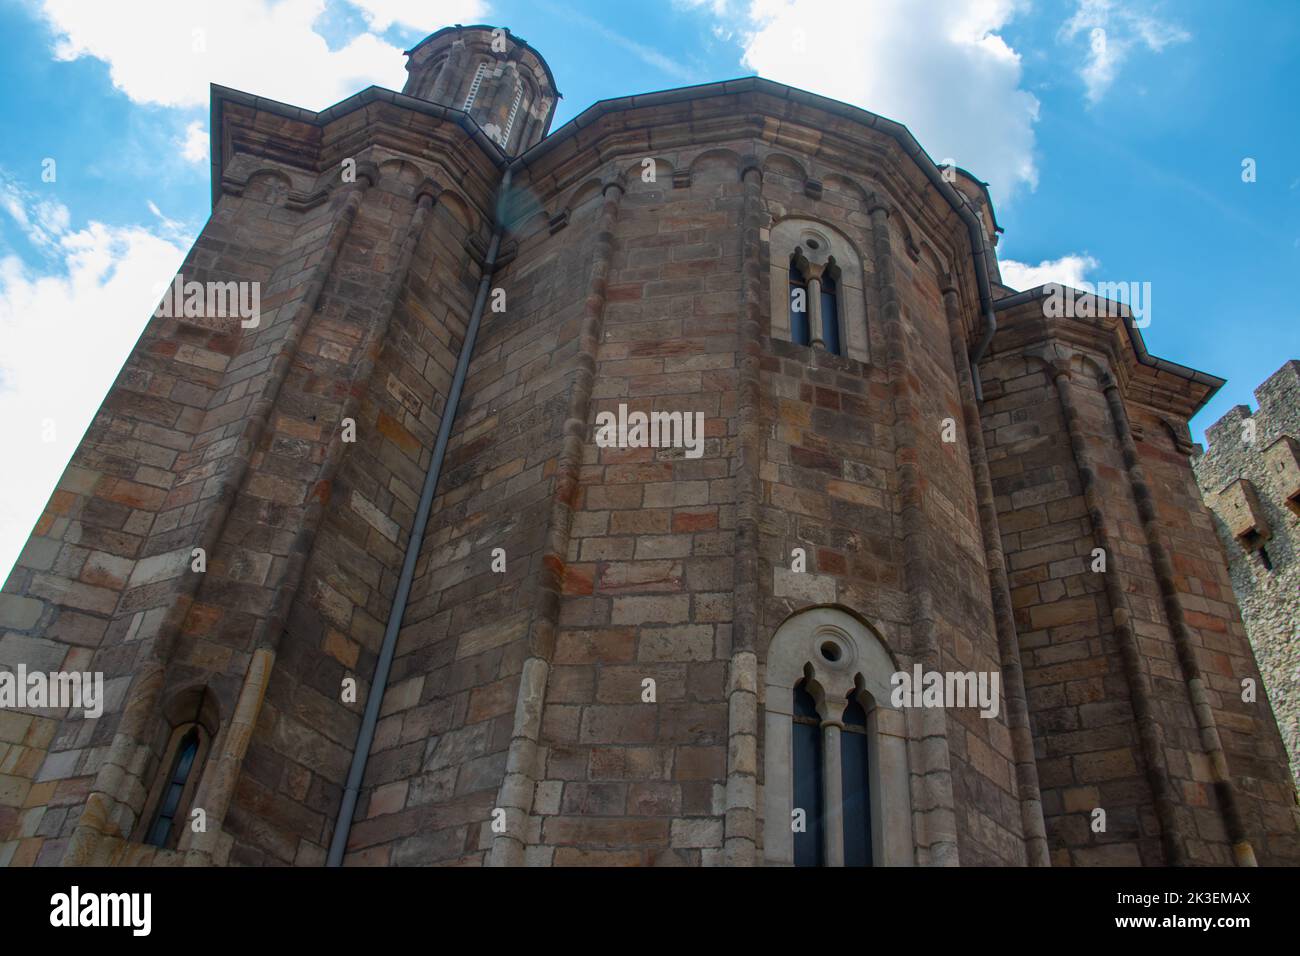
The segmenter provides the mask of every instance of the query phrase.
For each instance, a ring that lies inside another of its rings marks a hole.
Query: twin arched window
[[[792,726],[794,798],[794,812],[803,811],[802,827],[792,824],[795,866],[822,866],[827,864],[827,840],[831,837],[826,820],[827,803],[838,800],[839,832],[836,838],[842,844],[842,863],[847,866],[872,866],[868,723],[866,712],[853,691],[845,698],[839,734],[828,734],[806,680],[801,680],[794,690]],[[827,765],[838,762],[840,790],[838,795],[827,792]],[[838,745],[838,755],[827,754],[824,747]]]
[[[789,318],[790,340],[796,344],[807,346],[819,344],[832,354],[843,355],[839,315],[838,288],[835,275],[839,270],[832,257],[823,267],[814,266],[803,257],[800,249],[790,255],[789,276]]]
[[[787,217],[771,227],[768,240],[771,266],[771,312],[773,337],[807,347],[814,347],[865,363],[869,361],[866,293],[862,261],[853,245],[843,234],[825,223]]]
[[[892,708],[888,695],[895,664],[877,636],[857,619],[837,608],[816,607],[792,616],[779,628],[768,649],[765,686],[764,857],[771,865],[830,866],[912,865],[914,856],[905,721],[902,712]]]

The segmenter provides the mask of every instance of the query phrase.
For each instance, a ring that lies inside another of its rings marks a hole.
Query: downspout
[[[326,862],[329,867],[341,866],[393,661],[397,640],[407,605],[417,563],[447,448],[494,272],[503,231],[501,208],[520,160],[516,160],[506,167],[500,184],[493,233],[485,258],[479,285],[458,359],[404,558],[402,569],[370,688]]]
[[[931,162],[917,163],[927,176],[966,224],[971,244],[981,309],[984,315],[984,330],[979,340],[969,354],[969,363],[975,401],[981,404],[983,400],[982,387],[978,367],[978,363],[992,341],[997,329],[987,262],[991,251],[986,241],[984,228],[976,215],[969,207],[963,195],[944,179],[938,167]]]

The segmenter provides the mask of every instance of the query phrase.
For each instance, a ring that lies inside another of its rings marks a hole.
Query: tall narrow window
[[[167,781],[154,819],[145,842],[161,848],[168,845],[177,813],[199,750],[200,740],[198,727],[193,725],[181,740],[176,755],[172,771]]]
[[[797,344],[806,346],[811,344],[807,282],[792,256],[789,271],[789,311],[791,335],[791,341]]]
[[[504,148],[508,148],[511,131],[521,104],[523,93],[523,84],[521,83],[517,88],[504,130],[501,135],[500,144]]]
[[[792,742],[793,752],[794,809],[803,812],[803,833],[797,827],[797,820],[791,818],[794,829],[794,866],[822,866],[824,861],[823,807],[823,791],[820,719],[813,699],[802,680],[794,689]]]
[[[828,268],[821,277],[820,309],[823,340],[827,351],[835,355],[842,355],[841,339],[839,327],[837,285]]]
[[[847,705],[843,714],[843,727],[840,739],[844,844],[844,861],[846,866],[872,866],[869,760],[869,745],[867,715],[857,698],[857,689],[849,692]]]
[[[462,109],[467,111],[473,105],[487,69],[487,62],[480,62],[475,73],[468,93]]]

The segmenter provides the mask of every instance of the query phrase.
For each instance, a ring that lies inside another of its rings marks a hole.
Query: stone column
[[[1154,692],[1132,624],[1132,614],[1114,540],[1104,508],[1104,500],[1096,476],[1096,469],[1084,435],[1067,362],[1049,363],[1048,372],[1053,377],[1071,445],[1095,542],[1105,553],[1108,570],[1101,576],[1111,610],[1113,630],[1119,649],[1136,721],[1140,748],[1160,827],[1166,865],[1186,865],[1188,861],[1182,829],[1175,804],[1174,788],[1168,767],[1163,730],[1154,710]]]
[[[824,810],[823,829],[825,866],[844,867],[843,799],[841,755],[840,742],[843,725],[837,720],[823,720],[821,725],[823,754],[823,792]]]
[[[815,348],[825,348],[822,320],[820,296],[821,292],[821,272],[820,267],[810,265],[807,283],[808,289],[808,310],[810,345]]]
[[[457,39],[452,44],[448,57],[440,70],[428,97],[433,102],[460,108],[461,102],[451,102],[458,92],[464,75],[467,58],[467,50],[464,40]]]
[[[533,794],[540,774],[541,750],[538,743],[550,661],[553,655],[573,514],[573,504],[580,489],[580,469],[589,429],[588,422],[599,348],[603,333],[606,293],[619,206],[625,188],[620,181],[610,181],[604,186],[603,203],[597,223],[575,365],[574,384],[564,426],[564,437],[557,463],[544,552],[536,586],[527,657],[520,677],[505,776],[500,787],[496,806],[505,812],[506,831],[494,836],[488,863],[493,866],[515,866],[527,863],[525,851],[531,836]]]
[[[758,234],[763,222],[761,166],[753,156],[741,160],[742,201],[740,229],[741,282],[737,317],[738,383],[737,415],[736,522],[734,554],[735,605],[732,634],[732,652],[728,672],[728,756],[724,855],[727,866],[751,866],[756,864],[757,772],[757,668],[756,645],[760,596],[758,544],[761,491],[759,465],[763,451],[760,417],[761,303],[763,292],[763,248]]]
[[[1237,866],[1257,866],[1254,850],[1248,840],[1218,729],[1174,580],[1174,568],[1161,537],[1152,494],[1140,464],[1123,398],[1113,377],[1106,373],[1102,383],[1133,497],[1143,528],[1179,663],[1194,712],[1202,746],[1211,760],[1216,794]]]
[[[901,576],[909,597],[913,653],[929,671],[941,669],[929,568],[932,554],[924,505],[924,487],[918,466],[918,437],[921,425],[909,374],[911,369],[895,279],[888,207],[878,197],[872,196],[869,205],[894,422],[893,429],[904,561]],[[920,708],[914,719],[919,738],[914,746],[912,772],[921,778],[913,792],[925,809],[915,811],[916,833],[921,863],[933,865],[959,865],[955,805],[947,733],[947,718],[943,708]]]
[[[1037,768],[1023,676],[1019,642],[983,434],[983,426],[976,403],[958,292],[950,275],[940,281],[962,405],[964,426],[966,434],[997,634],[1007,706],[1007,722],[1011,737],[1027,862],[1030,866],[1046,866],[1050,864]]]

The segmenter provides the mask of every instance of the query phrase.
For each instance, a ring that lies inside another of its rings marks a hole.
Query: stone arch
[[[449,56],[445,53],[435,59],[425,75],[423,82],[414,95],[422,99],[428,99],[435,87],[438,78],[448,61]]]
[[[691,184],[715,182],[733,182],[737,179],[741,161],[740,156],[731,149],[709,149],[693,158],[689,166]]]
[[[408,186],[413,186],[421,181],[424,175],[419,167],[407,160],[399,157],[392,157],[384,160],[378,164],[379,177],[381,181],[392,181]]]
[[[947,259],[927,239],[922,238],[919,243],[919,250],[920,260],[926,264],[932,271],[937,281],[950,272]]]
[[[180,688],[167,697],[162,704],[161,750],[157,751],[153,774],[133,835],[135,842],[152,842],[150,835],[159,816],[164,797],[174,782],[173,778],[181,751],[187,745],[193,748],[189,764],[174,807],[169,810],[170,834],[156,845],[173,850],[187,828],[177,828],[175,821],[187,821],[214,742],[221,729],[221,709],[217,696],[207,684],[193,683]]]
[[[792,614],[778,628],[767,648],[764,676],[764,860],[769,865],[792,865],[794,845],[791,823],[793,806],[793,694],[796,684],[806,677],[823,721],[834,725],[851,693],[868,716],[869,778],[873,861],[883,866],[908,866],[914,863],[907,728],[903,713],[891,703],[891,680],[899,667],[878,630],[845,607],[817,605]]]
[[[530,204],[515,209],[510,217],[506,220],[506,233],[509,238],[519,241],[547,231],[551,219],[546,210],[535,204]]]
[[[1071,373],[1087,375],[1090,384],[1101,390],[1102,385],[1111,378],[1110,372],[1104,363],[1097,358],[1085,352],[1071,350],[1068,359],[1068,366]]]
[[[674,169],[674,164],[663,156],[648,156],[639,158],[623,170],[620,181],[626,183],[628,192],[646,191],[671,188]],[[643,179],[643,173],[647,167],[643,164],[646,159],[653,160],[654,182],[648,182]]]
[[[827,175],[823,181],[823,189],[844,193],[851,196],[859,202],[865,204],[869,193],[857,182],[845,176],[833,173]]]
[[[798,216],[789,216],[774,222],[769,233],[769,249],[771,324],[771,337],[792,341],[789,317],[789,269],[792,254],[819,265],[830,265],[832,258],[840,293],[840,321],[844,355],[864,363],[870,360],[867,303],[867,286],[862,256],[854,242],[838,228],[826,222]]]
[[[175,691],[165,702],[162,709],[164,718],[170,725],[174,726],[184,723],[197,723],[214,737],[220,728],[220,704],[216,696],[206,684],[192,684]]]
[[[918,262],[920,258],[921,248],[916,241],[910,220],[896,207],[891,213],[890,220],[897,223],[899,236],[902,240],[903,248],[909,258],[914,262]]]
[[[560,208],[567,208],[570,212],[571,218],[579,215],[585,205],[602,196],[605,184],[599,178],[593,178],[587,180],[572,190],[566,200],[560,204]]]
[[[791,179],[800,189],[808,177],[805,168],[796,160],[785,153],[772,153],[763,159],[762,169],[765,178],[769,173],[780,177]]]
[[[535,230],[545,228],[550,217],[543,202],[539,197],[538,186],[530,182],[521,186],[517,183],[512,185],[507,197],[497,199],[497,207],[501,220],[509,232],[519,232],[523,234],[530,234]],[[557,205],[554,211],[562,210],[564,205]]]
[[[292,188],[292,182],[289,176],[277,169],[266,167],[261,167],[250,174],[242,191],[243,197],[278,206],[284,205]]]
[[[450,189],[445,189],[438,197],[437,206],[443,209],[454,219],[468,230],[473,229],[476,218],[469,203],[456,192]]]

